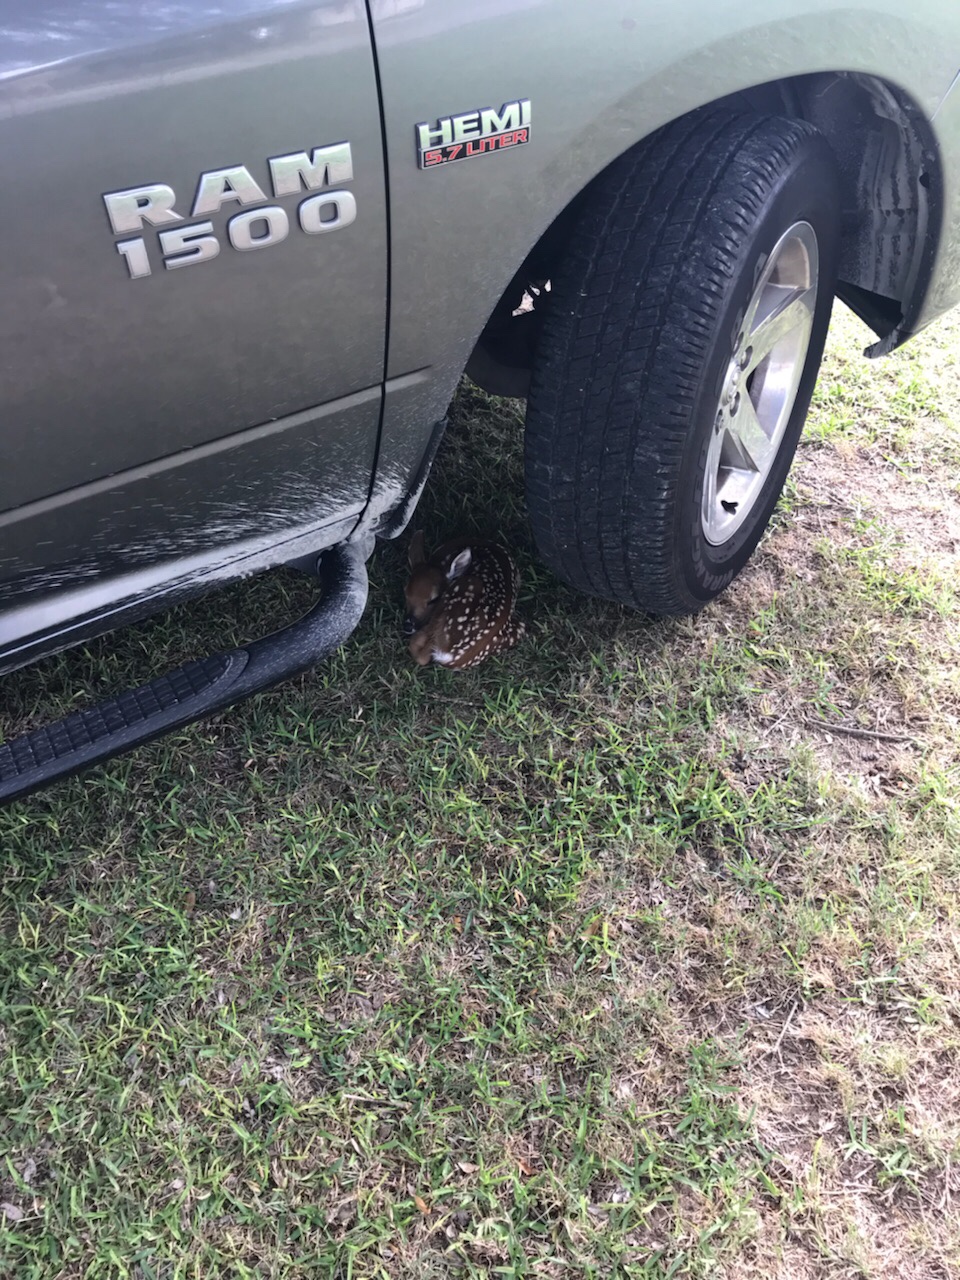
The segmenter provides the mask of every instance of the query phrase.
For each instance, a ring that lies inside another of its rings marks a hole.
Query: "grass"
[[[695,620],[651,621],[568,592],[535,562],[522,506],[520,411],[465,386],[418,518],[429,536],[491,530],[517,550],[531,635],[518,650],[467,675],[413,667],[399,634],[404,546],[378,551],[366,620],[345,650],[311,676],[2,812],[0,904],[0,1274],[24,1280],[479,1277],[946,1277],[960,1274],[960,930],[956,895],[960,865],[960,632],[956,584],[960,535],[960,324],[945,322],[884,363],[864,363],[865,330],[838,313],[811,423],[784,501],[752,565],[731,591]],[[277,574],[45,663],[4,682],[0,726],[7,731],[208,648],[241,640],[306,599],[298,579]]]

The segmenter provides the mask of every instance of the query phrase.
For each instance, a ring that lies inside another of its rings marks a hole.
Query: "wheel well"
[[[923,300],[939,238],[942,197],[940,161],[932,131],[921,109],[907,95],[886,81],[857,73],[830,72],[761,84],[723,99],[719,104],[810,121],[827,137],[838,160],[842,181],[842,241],[838,295],[877,333],[878,341],[865,352],[872,357],[888,353],[907,338]],[[465,370],[480,387],[496,395],[526,396],[538,331],[537,299],[563,253],[581,207],[593,188],[591,182],[567,205],[533,247],[492,312]]]

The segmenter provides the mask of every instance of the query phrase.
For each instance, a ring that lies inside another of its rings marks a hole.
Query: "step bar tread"
[[[369,542],[336,546],[319,558],[315,571],[321,590],[320,600],[308,613],[284,629],[241,648],[192,660],[135,688],[122,690],[93,705],[0,744],[0,804],[11,801],[87,767],[125,752],[305,671],[344,643],[362,617],[367,595],[366,559]]]

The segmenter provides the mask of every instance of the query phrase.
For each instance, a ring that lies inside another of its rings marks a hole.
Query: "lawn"
[[[467,674],[413,667],[399,633],[406,539],[377,551],[368,613],[352,642],[314,674],[0,813],[0,1275],[19,1280],[512,1277],[943,1278],[960,1275],[960,608],[960,320],[941,324],[885,362],[863,361],[866,329],[839,312],[808,431],[780,510],[753,563],[733,589],[696,619],[653,621],[568,592],[536,563],[523,513],[521,409],[464,385],[418,518],[431,540],[469,530],[493,532],[517,551],[529,635],[520,648]],[[296,577],[277,574],[6,679],[0,713],[2,732],[215,646],[253,636],[308,595]]]

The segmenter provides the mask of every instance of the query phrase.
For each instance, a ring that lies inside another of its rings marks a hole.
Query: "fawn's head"
[[[407,611],[404,621],[404,633],[409,636],[421,629],[431,618],[441,601],[445,590],[450,583],[463,575],[470,567],[472,556],[469,546],[458,553],[446,570],[427,558],[423,531],[417,531],[411,540],[408,557],[411,573],[405,589]]]

